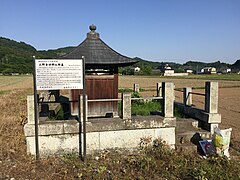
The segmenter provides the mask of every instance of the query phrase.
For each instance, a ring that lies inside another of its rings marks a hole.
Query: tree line
[[[33,54],[37,58],[56,58],[70,52],[76,48],[72,46],[68,47],[61,48],[53,50],[48,50],[38,51],[32,46],[23,42],[19,42],[2,37],[0,37],[0,73],[3,74],[19,73],[22,74],[32,73],[33,69]],[[195,61],[189,61],[183,64],[176,63],[172,62],[155,62],[141,59],[138,56],[133,59],[139,62],[129,67],[119,68],[120,73],[129,75],[133,74],[144,75],[155,75],[159,74],[166,65],[167,64],[177,72],[183,72],[187,69],[190,69],[196,72],[205,67],[214,67],[218,70],[229,68],[240,71],[240,60],[237,60],[233,65],[218,61],[211,63],[206,63]],[[134,72],[134,67],[139,67],[141,70],[138,72]]]

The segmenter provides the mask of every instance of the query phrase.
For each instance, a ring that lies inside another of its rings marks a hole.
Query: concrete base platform
[[[166,142],[171,148],[175,148],[175,126],[165,126],[163,118],[159,116],[155,116],[137,117],[138,116],[132,118],[132,120],[123,120],[119,118],[95,119],[89,119],[87,123],[87,132],[86,136],[87,152],[89,154],[95,151],[106,149],[116,148],[120,148],[133,149],[139,147],[142,138],[146,137],[151,138],[152,142],[155,139],[159,138]],[[39,131],[39,145],[40,155],[62,154],[66,153],[77,152],[79,151],[79,123],[75,120],[67,120],[65,121],[61,121],[41,122],[38,127]],[[27,152],[34,155],[35,153],[35,137],[34,124],[27,124],[24,126],[24,130],[27,142]]]

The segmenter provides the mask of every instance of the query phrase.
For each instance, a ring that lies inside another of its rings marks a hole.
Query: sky
[[[219,61],[232,64],[240,58],[240,0],[117,0],[12,0],[0,0],[0,36],[30,44],[38,50],[56,49],[62,47],[79,45],[86,37],[86,35],[89,31],[89,25],[95,24],[102,40],[112,48],[118,52],[129,57],[139,57],[146,60],[157,61],[168,61],[180,63],[184,63],[190,60],[205,62],[212,62]]]

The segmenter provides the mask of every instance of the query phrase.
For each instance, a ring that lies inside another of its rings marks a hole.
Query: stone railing
[[[122,101],[122,111],[121,118],[109,118],[105,120],[101,118],[96,120],[90,119],[86,122],[87,152],[90,153],[96,150],[100,150],[108,148],[133,148],[137,147],[142,137],[152,137],[153,139],[160,138],[165,141],[173,148],[175,147],[175,133],[176,119],[174,116],[174,103],[175,99],[174,84],[170,82],[165,82],[161,83],[157,83],[157,95],[156,99],[162,99],[158,102],[162,104],[162,109],[161,116],[155,116],[139,118],[138,116],[134,117],[131,116],[131,93],[123,93],[121,99],[116,99],[113,101]],[[77,152],[81,147],[79,143],[80,135],[83,135],[79,132],[82,122],[75,120],[46,121],[46,118],[37,118],[39,122],[37,127],[35,124],[34,117],[34,100],[33,95],[27,96],[28,118],[28,122],[24,127],[24,131],[26,138],[28,153],[35,154],[35,137],[39,137],[39,148],[40,154],[51,154],[56,153]],[[197,94],[206,96],[205,97],[205,109],[198,109],[192,106],[192,95],[196,94],[192,92],[192,88],[184,88],[184,101],[180,103],[175,102],[175,105],[185,114],[198,120],[200,125],[204,128],[212,132],[214,127],[217,127],[221,120],[221,116],[218,112],[218,83],[214,82],[206,82],[205,90],[205,94]],[[35,136],[35,129],[38,128],[38,136]],[[82,114],[82,103],[79,104]],[[139,89],[139,86],[135,85],[136,89],[135,90]],[[86,98],[86,101],[91,101]],[[155,99],[152,97],[148,99]]]
[[[174,105],[184,114],[188,116],[198,120],[199,122],[199,126],[213,133],[214,128],[219,126],[217,125],[221,123],[221,116],[218,111],[218,82],[206,82],[205,85],[205,93],[197,93],[193,92],[191,87],[187,87],[183,89],[182,94],[183,92],[183,102],[174,102],[175,100],[174,90],[174,85],[173,83],[165,82],[158,82],[157,85],[156,92],[157,90],[156,96],[158,97],[162,97],[163,101],[162,102],[162,107],[163,107],[162,111],[165,121],[170,118],[170,119],[174,117],[173,114]],[[201,109],[194,107],[192,101],[193,95],[205,96],[203,97],[205,98],[204,105],[204,109]],[[138,84],[134,84],[134,92],[139,92],[140,87]],[[128,115],[128,119],[130,117],[129,113]]]
[[[167,143],[171,148],[175,148],[175,128],[176,120],[173,116],[174,96],[174,87],[173,83],[162,83],[162,97],[158,97],[158,99],[162,99],[163,107],[163,116],[155,116],[151,118],[147,117],[140,118],[138,117],[131,117],[131,93],[123,93],[121,101],[123,105],[121,118],[89,119],[86,123],[86,149],[87,153],[92,153],[92,152],[110,148],[125,148],[129,149],[138,148],[141,138],[145,137],[149,137],[153,140],[159,138]],[[83,135],[80,130],[82,127],[82,122],[75,120],[57,120],[49,121],[45,118],[38,117],[38,126],[36,126],[34,119],[34,99],[32,94],[27,97],[28,117],[28,122],[24,127],[24,132],[26,137],[27,147],[27,152],[34,155],[36,152],[35,144],[38,142],[40,155],[61,154],[65,153],[78,152],[82,149],[80,141],[82,139]],[[80,104],[81,114],[82,112],[82,100]],[[35,132],[36,127],[38,129],[37,137]],[[36,137],[39,139],[36,142]],[[120,99],[116,99],[114,101],[118,100]]]
[[[192,88],[188,87],[184,88],[183,93],[183,102],[181,103],[179,102],[175,102],[175,104],[179,110],[180,110],[186,115],[196,119],[199,120],[199,126],[213,133],[214,128],[217,127],[220,122],[221,124],[221,116],[218,112],[218,82],[206,82],[205,85],[205,94],[197,93],[192,92]],[[192,97],[193,95],[197,95],[204,96],[205,98],[205,103],[204,101],[205,108],[203,109],[199,109],[193,106],[192,103]]]
[[[131,119],[131,102],[132,100],[143,99],[152,99],[150,100],[156,99],[160,99],[163,101],[160,101],[162,109],[161,112],[162,117],[163,115],[163,121],[166,126],[176,126],[176,119],[174,116],[174,102],[175,98],[174,91],[174,84],[170,82],[165,82],[161,83],[157,83],[157,97],[134,98],[131,98],[131,93],[122,93],[122,103],[121,118],[126,119]],[[138,84],[134,84],[134,92],[139,92],[139,86]]]

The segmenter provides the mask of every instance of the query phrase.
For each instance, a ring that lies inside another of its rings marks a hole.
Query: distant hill
[[[240,71],[240,59],[238,60],[233,64],[230,66],[233,70],[238,71]]]
[[[142,70],[139,74],[150,75],[150,74],[154,74],[155,71],[155,74],[159,74],[163,68],[163,67],[167,66],[165,65],[167,64],[173,68],[177,72],[181,72],[183,71],[182,66],[181,64],[172,62],[157,62],[146,60],[144,60],[138,57],[136,57],[133,59],[138,61],[138,63],[134,64],[133,67],[140,67],[141,71]],[[127,68],[129,68],[128,66]],[[132,71],[131,73],[133,73]]]
[[[184,69],[191,69],[195,72],[199,72],[202,68],[207,67],[214,67],[218,70],[216,71],[221,71],[225,70],[230,67],[230,64],[229,64],[222,62],[218,61],[210,63],[206,63],[195,61],[189,61],[183,64]]]
[[[33,55],[37,58],[55,58],[63,55],[72,51],[77,47],[72,46],[61,48],[48,50],[44,50],[38,51],[32,46],[23,42],[18,42],[4,37],[0,37],[0,73],[4,73],[8,74],[11,73],[31,73],[32,69]],[[219,70],[225,69],[229,67],[235,70],[240,70],[240,60],[238,60],[232,65],[219,61],[211,63],[206,63],[195,61],[189,61],[183,64],[176,63],[172,62],[156,62],[148,60],[144,60],[136,56],[134,59],[140,61],[132,66],[132,67],[120,68],[120,72],[124,72],[127,74],[131,74],[133,70],[133,67],[141,67],[141,73],[147,75],[152,74],[153,70],[159,74],[162,68],[167,64],[175,70],[175,72],[184,72],[185,69],[191,69],[195,71],[195,72],[199,72],[203,67],[215,67]]]
[[[11,72],[27,73],[31,71],[32,66],[31,64],[32,54],[33,56],[36,52],[36,49],[33,47],[23,42],[16,42],[16,41],[1,37],[0,38],[0,72],[6,73]]]
[[[14,73],[31,73],[32,71],[33,63],[32,65],[33,59],[33,55],[37,58],[55,58],[59,56],[63,55],[73,50],[76,47],[68,47],[56,49],[57,50],[38,51],[32,46],[23,42],[17,42],[13,40],[7,39],[9,38],[0,37],[0,73],[7,73],[5,74]]]
[[[66,54],[70,52],[76,48],[77,47],[71,46],[68,47],[60,48],[53,50],[55,49],[45,50],[38,51],[38,55],[39,57],[37,58],[54,58],[65,55]]]

